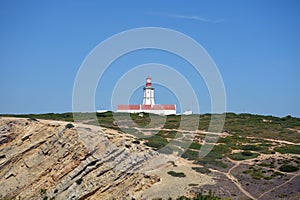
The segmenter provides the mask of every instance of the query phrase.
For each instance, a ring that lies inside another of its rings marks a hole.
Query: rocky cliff
[[[13,199],[111,199],[128,199],[133,197],[141,191],[146,189],[154,183],[159,181],[158,177],[154,175],[147,175],[141,170],[146,161],[158,155],[158,153],[150,149],[142,144],[132,136],[121,132],[77,123],[74,127],[66,122],[29,119],[3,118],[0,121],[0,194],[2,198]]]

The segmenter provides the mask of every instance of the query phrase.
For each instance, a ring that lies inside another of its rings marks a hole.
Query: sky
[[[300,117],[300,2],[295,0],[281,1],[273,0],[233,1],[184,1],[172,0],[162,1],[158,0],[150,1],[81,1],[77,0],[55,1],[29,1],[1,0],[0,5],[0,95],[0,113],[26,113],[71,112],[73,89],[77,74],[83,62],[94,48],[109,37],[127,30],[146,27],[160,27],[174,30],[183,33],[198,42],[207,52],[216,64],[221,75],[226,93],[226,112],[247,113],[280,116],[290,115]],[[210,94],[201,76],[196,74],[191,65],[183,59],[170,53],[152,49],[133,52],[124,55],[111,64],[100,79],[95,91],[95,109],[115,109],[111,104],[112,94],[119,79],[129,71],[140,65],[147,63],[159,63],[170,66],[184,76],[191,84],[196,94],[201,113],[211,112]],[[155,77],[151,76],[155,87],[156,103],[180,103],[176,94],[169,89],[155,82]],[[130,99],[130,103],[141,103],[145,76],[136,77],[140,82]],[[197,104],[191,100],[190,106]],[[179,111],[183,111],[188,107],[182,107]]]

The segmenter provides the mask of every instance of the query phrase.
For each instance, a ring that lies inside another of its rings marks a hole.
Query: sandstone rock
[[[52,196],[56,199],[121,199],[133,197],[135,192],[146,188],[158,181],[154,176],[147,176],[140,171],[145,162],[157,154],[157,153],[145,147],[136,140],[133,136],[118,132],[113,130],[77,124],[72,128],[66,128],[66,122],[50,122],[45,120],[7,119],[3,117],[0,121],[0,193],[3,198],[39,199],[48,197],[49,200]]]

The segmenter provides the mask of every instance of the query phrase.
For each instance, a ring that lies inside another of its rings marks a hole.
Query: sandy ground
[[[199,167],[199,165],[195,165],[191,162],[181,158],[176,158],[172,155],[165,155],[158,158],[150,164],[154,169],[150,169],[146,172],[147,174],[156,175],[160,177],[160,182],[156,183],[146,190],[141,192],[139,198],[144,199],[150,199],[157,198],[168,199],[169,197],[176,198],[184,194],[187,195],[186,192],[190,188],[195,185],[199,186],[207,184],[215,184],[212,177],[208,175],[199,173],[192,169],[192,167]],[[182,172],[187,176],[185,177],[175,177],[168,174],[169,171]],[[175,165],[167,161],[174,161]],[[152,163],[156,162],[156,166]]]

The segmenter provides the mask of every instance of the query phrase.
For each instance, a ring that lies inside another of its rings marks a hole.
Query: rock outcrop
[[[99,127],[80,124],[74,124],[74,127],[66,122],[61,122],[30,119],[0,118],[0,194],[3,198],[40,199],[123,199],[134,198],[139,191],[146,189],[160,179],[154,175],[145,174],[142,170],[143,166],[148,160],[158,155],[158,153],[145,146],[136,140],[133,136],[120,132]]]

